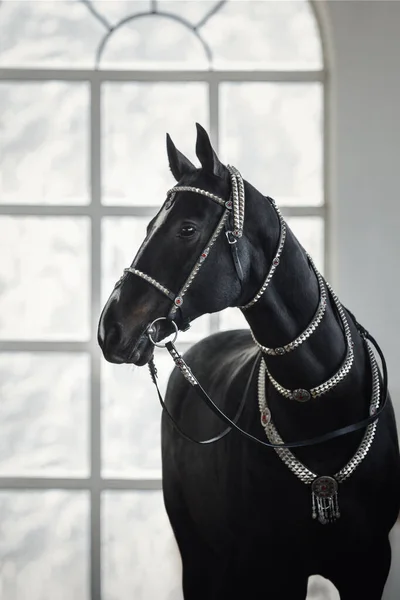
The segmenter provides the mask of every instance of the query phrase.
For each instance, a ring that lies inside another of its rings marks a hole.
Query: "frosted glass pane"
[[[5,600],[72,600],[89,600],[89,560],[88,497],[86,492],[70,492],[57,491],[35,492],[1,491],[0,496],[0,576],[0,586],[1,598]]]
[[[89,132],[88,115],[89,89],[86,83],[66,83],[55,81],[44,83],[0,83],[0,203],[37,204],[87,204],[89,200]]]
[[[146,227],[151,218],[129,217],[104,217],[102,223],[102,304],[106,302],[115,284],[119,279],[123,273],[123,269],[130,266],[139,248],[146,236]]]
[[[113,26],[117,25],[122,20],[129,17],[134,14],[149,11],[151,7],[150,0],[91,0],[91,4],[96,10],[100,16],[104,18]]]
[[[6,0],[1,3],[0,38],[0,66],[4,67],[73,68],[94,67],[94,60],[97,46],[105,32],[105,28],[91,15],[87,8],[82,2],[57,0],[48,1],[22,0]]]
[[[324,220],[320,217],[289,217],[285,220],[297,238],[313,259],[318,269],[321,273],[324,273]]]
[[[102,224],[102,263],[103,267],[102,278],[102,300],[103,304],[106,302],[116,282],[123,273],[123,269],[131,264],[140,246],[146,235],[146,227],[151,218],[129,217],[108,217],[103,219]],[[209,316],[207,315],[195,320],[188,331],[180,334],[179,341],[186,342],[191,342],[199,339],[209,333]],[[166,261],[169,259],[166,255]]]
[[[103,202],[107,204],[160,206],[165,201],[166,193],[175,183],[168,166],[165,141],[166,132],[169,132],[181,151],[193,156],[195,135],[195,122],[198,121],[208,128],[207,85],[202,83],[112,83],[103,85],[103,111],[104,117],[103,140]]]
[[[220,317],[220,329],[223,330],[245,329],[249,329],[249,325],[241,312],[238,308],[229,308],[221,312]]]
[[[110,69],[116,68],[133,69],[205,69],[209,65],[205,50],[199,38],[189,29],[179,22],[165,16],[147,15],[127,22],[113,32],[106,42],[100,61],[101,68]]]
[[[88,444],[89,372],[89,357],[82,354],[48,353],[18,353],[0,353],[0,476],[87,476],[89,469]]]
[[[219,0],[158,0],[157,3],[160,11],[164,11],[178,15],[189,22],[191,25],[195,26],[211,11],[217,6]]]
[[[89,338],[89,219],[82,217],[14,217],[2,216],[0,220],[0,256],[4,257],[0,262],[0,339],[72,339],[83,340]]]
[[[103,556],[103,600],[183,600],[181,588],[181,560],[165,510],[161,491],[138,491],[134,492],[108,492],[103,495],[103,538],[102,542]]]
[[[221,154],[223,159],[239,168],[245,178],[264,194],[274,197],[279,205],[321,205],[323,200],[322,141],[322,88],[320,84],[258,83],[227,83],[221,85]]]
[[[214,66],[218,68],[235,69],[260,69],[267,68],[316,69],[322,67],[322,54],[318,26],[311,7],[307,0],[284,1],[262,0],[234,0],[226,3],[199,31],[212,48],[214,55]]]
[[[155,387],[151,380],[148,367],[133,367],[126,365],[113,365],[102,361],[102,374],[103,388],[102,392],[103,434],[103,476],[108,477],[159,477],[161,466],[161,450],[160,433],[161,409]],[[161,393],[165,393],[168,377],[174,366],[173,362],[167,351],[157,350],[155,357]]]

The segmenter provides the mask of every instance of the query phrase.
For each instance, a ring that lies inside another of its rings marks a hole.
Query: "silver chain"
[[[274,207],[279,219],[280,223],[280,236],[277,251],[273,260],[271,266],[265,279],[263,284],[257,293],[251,301],[245,305],[238,307],[245,311],[252,306],[261,298],[269,284],[274,274],[276,269],[280,262],[280,257],[282,253],[286,237],[286,224],[281,214],[279,209],[276,205],[274,201],[270,199],[272,204]]]
[[[346,377],[350,371],[354,361],[354,353],[351,332],[345,312],[338,298],[327,281],[326,285],[329,290],[337,309],[342,323],[347,344],[347,350],[345,359],[338,371],[328,380],[309,390],[299,389],[291,390],[284,387],[276,381],[266,366],[266,372],[271,383],[280,394],[286,398],[294,399],[300,401],[305,401],[311,398],[316,398],[330,391]]]
[[[236,238],[242,237],[243,233],[245,210],[245,196],[243,179],[239,171],[233,165],[227,165],[227,168],[230,174],[233,206],[233,215],[234,229],[231,234]]]
[[[297,348],[313,334],[322,320],[326,310],[327,302],[327,296],[323,278],[316,268],[310,256],[307,256],[315,272],[319,284],[320,298],[318,306],[314,316],[311,322],[303,332],[293,341],[281,347],[271,348],[264,346],[258,342],[252,330],[250,330],[254,341],[263,353],[276,356],[276,355],[280,356],[290,352]]]
[[[279,444],[284,443],[271,419],[271,414],[267,404],[266,397],[265,383],[266,379],[266,366],[263,359],[260,365],[258,381],[258,400],[261,417],[261,424],[270,443]],[[333,476],[340,483],[346,480],[355,470],[359,466],[366,456],[372,444],[376,432],[377,420],[373,423],[368,425],[360,445],[354,455],[339,472]],[[310,484],[319,476],[304,465],[300,460],[296,458],[291,450],[287,448],[274,448],[278,455],[287,467],[305,484]],[[372,350],[367,341],[367,348],[371,366],[372,382],[372,394],[370,406],[370,415],[376,414],[380,401],[380,386],[378,366]]]
[[[189,186],[177,186],[170,189],[167,193],[167,198],[170,199],[175,193],[180,192],[190,192],[198,194],[205,196],[210,199],[211,199],[221,205],[230,210],[232,209],[232,203],[228,200],[227,202],[218,196],[212,193],[207,191],[200,188]]]
[[[169,297],[173,297],[173,293],[153,278],[139,270],[136,269],[132,267],[129,267],[124,269],[124,273],[130,273],[138,276],[143,279],[147,282],[151,284],[158,289],[163,293]]]
[[[196,262],[177,297],[175,298],[174,305],[171,310],[171,316],[175,313],[178,307],[182,306],[184,297],[199,271],[206,258],[207,258],[211,248],[214,244],[224,226],[227,219],[229,215],[229,211],[227,208],[224,212],[213,234],[206,247],[201,254],[199,258]]]

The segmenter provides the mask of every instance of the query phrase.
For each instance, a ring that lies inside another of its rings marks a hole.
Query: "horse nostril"
[[[122,327],[119,323],[115,323],[107,327],[109,328],[105,331],[104,344],[104,350],[110,354],[118,345],[121,341],[122,337]]]

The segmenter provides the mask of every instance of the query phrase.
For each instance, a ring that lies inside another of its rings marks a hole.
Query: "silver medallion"
[[[340,517],[340,514],[338,502],[338,483],[332,476],[322,476],[316,478],[311,485],[312,495],[312,515],[313,519],[317,519],[322,524],[326,524],[334,521]]]
[[[304,389],[297,389],[293,391],[292,395],[292,399],[293,399],[300,402],[304,402],[308,401],[311,397],[310,392]]]

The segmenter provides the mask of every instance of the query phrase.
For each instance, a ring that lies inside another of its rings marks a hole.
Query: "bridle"
[[[256,355],[237,415],[232,420],[215,404],[202,387],[177,349],[175,343],[179,330],[174,318],[178,310],[182,308],[186,293],[192,285],[203,264],[223,229],[230,248],[238,276],[243,275],[237,251],[237,243],[243,235],[245,208],[244,184],[240,173],[235,167],[227,165],[231,181],[231,197],[225,200],[206,190],[189,186],[176,186],[167,192],[167,202],[173,202],[178,192],[190,192],[201,195],[223,206],[224,211],[216,227],[179,292],[174,293],[152,277],[138,269],[133,265],[125,269],[123,277],[127,274],[138,276],[169,298],[173,304],[167,316],[157,318],[147,328],[146,332],[151,342],[156,346],[166,348],[184,377],[208,407],[228,428],[212,439],[201,441],[196,440],[182,432],[163,401],[157,382],[157,371],[153,359],[149,362],[150,373],[157,390],[160,402],[164,410],[180,434],[189,441],[201,444],[208,444],[219,440],[234,429],[244,437],[262,446],[279,449],[313,446],[364,428],[376,421],[386,407],[388,396],[387,369],[384,355],[374,338],[360,325],[352,314],[347,310],[364,342],[369,355],[371,351],[366,340],[371,341],[381,358],[383,375],[382,380],[382,405],[368,417],[356,423],[313,438],[296,442],[283,443],[280,439],[277,443],[265,442],[240,428],[237,423],[244,406],[247,394],[262,352],[279,355],[298,347],[313,332],[320,321],[326,306],[326,299],[320,277],[321,300],[313,321],[315,326],[309,328],[297,339],[296,343],[280,349],[266,349],[255,341],[262,351]],[[280,234],[276,253],[262,285],[252,300],[239,308],[246,310],[255,304],[262,296],[270,283],[275,271],[279,264],[286,237],[286,225],[279,210],[273,199],[268,198],[275,210],[280,222]],[[165,320],[171,323],[175,331],[174,340],[160,344],[153,339],[156,322]],[[351,337],[348,328],[345,324],[345,333],[348,343],[348,354],[352,355]],[[342,378],[347,374],[351,366],[352,362],[343,372]],[[261,425],[266,425],[261,416]],[[296,397],[292,394],[293,399],[303,401]],[[295,392],[303,392],[306,390],[295,390]],[[332,384],[323,393],[332,388]],[[333,293],[329,285],[328,290]],[[189,325],[186,321],[184,327]]]
[[[221,232],[225,229],[226,238],[230,247],[235,268],[240,281],[243,282],[243,272],[236,246],[237,242],[243,235],[245,204],[245,196],[243,180],[239,172],[235,167],[228,165],[231,183],[231,198],[225,200],[210,192],[197,187],[185,186],[176,186],[168,191],[166,203],[173,203],[177,192],[191,192],[205,197],[222,206],[224,210],[213,232],[181,288],[177,293],[172,292],[154,278],[133,266],[124,269],[124,274],[131,274],[141,278],[169,298],[173,302],[166,319],[173,322],[179,309],[182,311],[185,297]],[[190,320],[182,319],[181,329],[186,330],[190,325]]]
[[[202,195],[223,206],[224,211],[213,233],[179,292],[174,294],[155,279],[132,266],[124,270],[124,276],[129,273],[142,278],[173,301],[168,316],[155,319],[147,328],[146,332],[153,345],[165,347],[184,377],[205,404],[227,427],[222,433],[208,440],[195,440],[182,431],[165,405],[157,383],[157,372],[153,357],[149,363],[150,375],[155,385],[162,408],[182,437],[188,441],[203,444],[210,444],[220,440],[235,429],[243,437],[261,446],[273,448],[281,460],[299,480],[311,487],[312,518],[324,524],[335,521],[341,516],[338,499],[339,484],[347,480],[366,457],[372,445],[376,431],[378,417],[386,407],[388,396],[387,367],[382,351],[372,336],[359,324],[351,313],[347,311],[363,341],[370,362],[372,381],[372,392],[368,417],[356,423],[307,440],[284,443],[272,421],[265,388],[266,376],[278,393],[287,398],[302,402],[318,397],[330,391],[348,375],[354,362],[354,345],[346,313],[339,300],[328,283],[324,281],[309,255],[308,260],[317,277],[320,293],[320,301],[311,323],[296,339],[282,347],[268,348],[260,344],[252,332],[253,340],[260,350],[252,366],[236,416],[232,421],[213,401],[202,387],[174,344],[179,330],[175,317],[178,310],[182,310],[184,298],[224,227],[238,277],[242,285],[243,273],[237,249],[237,243],[243,235],[245,208],[244,182],[240,174],[233,166],[228,166],[231,182],[231,197],[227,201],[205,190],[189,186],[176,186],[167,193],[167,201],[172,203],[177,192],[190,192]],[[260,354],[280,356],[297,349],[317,329],[326,311],[328,292],[337,312],[347,344],[346,356],[338,371],[326,381],[309,390],[299,389],[291,390],[284,387],[273,378]],[[365,428],[360,445],[350,460],[333,476],[314,473],[293,454],[290,449],[316,445]],[[247,397],[258,363],[259,367],[258,384],[258,398],[261,424],[269,442],[263,441],[241,428],[237,423],[244,408]],[[262,296],[267,288],[280,261],[286,237],[286,225],[273,200],[269,198],[280,221],[280,235],[277,249],[263,284],[253,299],[239,308],[246,310],[255,304]],[[154,340],[155,324],[163,320],[169,321],[175,330],[174,340],[161,344]],[[368,341],[372,342],[381,358],[383,374],[382,383],[374,353]],[[182,317],[183,326],[188,325]]]

